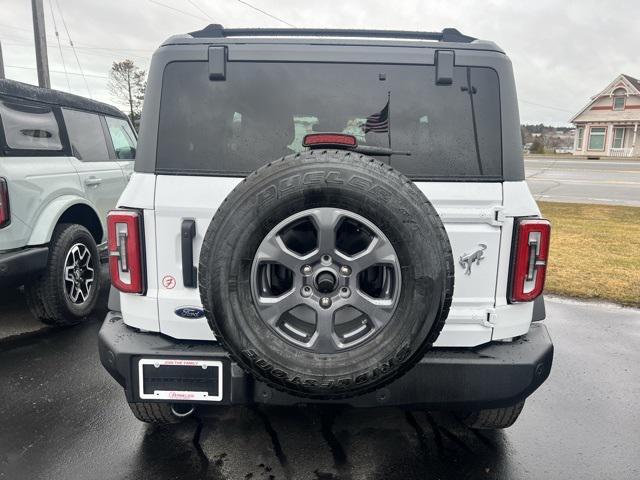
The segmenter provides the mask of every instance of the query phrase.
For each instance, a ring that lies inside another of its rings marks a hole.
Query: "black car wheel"
[[[45,323],[53,325],[72,325],[85,319],[94,309],[101,286],[99,255],[94,238],[85,227],[75,224],[60,224],[55,228],[52,237],[47,265],[44,271],[25,286],[27,303],[33,315]]]

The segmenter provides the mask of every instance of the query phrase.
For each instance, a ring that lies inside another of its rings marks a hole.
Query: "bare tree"
[[[544,142],[542,137],[535,137],[532,143],[532,145],[530,151],[531,153],[544,154],[545,152]]]
[[[120,62],[114,62],[110,72],[109,85],[109,89],[115,100],[124,105],[128,105],[131,122],[135,125],[135,120],[140,118],[143,100],[146,87],[146,72],[135,65],[133,61],[127,59]]]

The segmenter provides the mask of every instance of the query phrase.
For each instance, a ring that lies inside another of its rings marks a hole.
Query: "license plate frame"
[[[223,400],[223,362],[218,360],[183,359],[169,358],[141,358],[138,362],[138,396],[143,400],[168,400],[177,401],[220,402]],[[204,370],[211,368],[210,372],[217,372],[217,393],[211,395],[209,391],[189,390],[177,390],[173,389],[161,390],[155,390],[151,393],[145,393],[145,385],[144,367],[149,365],[159,368],[163,366],[193,368],[200,368]]]

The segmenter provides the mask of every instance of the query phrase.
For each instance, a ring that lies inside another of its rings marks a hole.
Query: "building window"
[[[627,91],[623,88],[618,88],[613,91],[613,110],[624,110],[625,106],[626,96]]]
[[[624,142],[625,130],[626,129],[621,127],[618,127],[614,128],[614,135],[612,147],[615,148],[623,148]]]
[[[589,137],[588,150],[597,151],[604,151],[605,144],[606,128],[604,127],[592,127],[590,130]]]
[[[583,146],[584,132],[584,127],[578,127],[576,133],[576,141],[575,150],[582,150]]]
[[[617,96],[613,98],[613,110],[624,110],[625,106],[625,97],[621,96]]]

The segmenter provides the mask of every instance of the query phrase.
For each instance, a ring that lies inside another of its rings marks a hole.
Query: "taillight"
[[[523,218],[516,221],[515,230],[515,241],[511,269],[511,275],[510,302],[523,302],[532,301],[542,293],[545,280],[548,256],[550,236],[550,224],[548,220],[542,219]]]
[[[120,210],[111,210],[107,217],[109,263],[109,267],[112,285],[122,292],[144,294],[143,249],[142,240],[141,215],[138,211]]]
[[[8,186],[5,178],[0,178],[0,228],[7,226],[10,222],[10,212],[9,201]]]
[[[347,147],[357,147],[357,140],[355,136],[347,134],[335,133],[314,133],[305,135],[303,139],[303,146],[308,147],[340,146]]]

